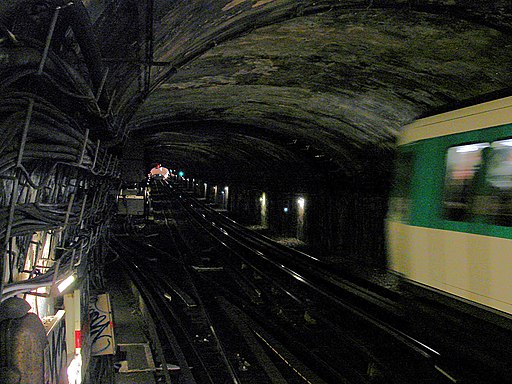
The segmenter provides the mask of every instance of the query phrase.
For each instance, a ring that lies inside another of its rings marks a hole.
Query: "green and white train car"
[[[404,128],[398,147],[397,176],[391,198],[387,223],[388,237],[389,267],[409,281],[430,287],[461,299],[512,314],[512,96],[417,120]]]

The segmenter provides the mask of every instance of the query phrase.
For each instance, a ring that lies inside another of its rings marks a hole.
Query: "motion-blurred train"
[[[395,271],[411,283],[485,309],[489,307],[512,315],[512,96],[421,119],[405,127],[399,143],[396,177],[390,201],[387,223],[390,269]]]
[[[172,175],[169,171],[169,169],[164,167],[160,164],[156,164],[156,166],[150,170],[149,177],[155,179],[166,179],[170,176],[172,176]]]

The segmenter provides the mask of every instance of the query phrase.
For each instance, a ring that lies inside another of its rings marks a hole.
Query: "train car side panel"
[[[386,223],[386,229],[388,234],[387,238],[388,260],[388,268],[401,275],[408,276],[411,272],[411,268],[409,264],[410,259],[406,256],[410,254],[410,240],[411,236],[409,233],[413,227],[411,226],[397,221],[387,220]]]
[[[512,313],[512,279],[510,279],[510,270],[512,270],[512,240],[459,232],[412,226],[400,223],[390,222],[387,227],[393,235],[389,237],[390,263],[390,268],[411,280],[501,311]]]
[[[412,189],[411,190],[412,207],[411,216],[411,224],[430,227],[439,225],[441,197],[440,189],[442,188],[443,174],[434,170],[443,168],[443,163],[444,159],[442,143],[438,141],[432,142],[422,142],[416,145],[415,150],[415,159]]]
[[[404,145],[409,143],[427,139],[476,130],[508,124],[512,122],[512,96],[507,98],[496,100],[465,108],[418,120],[409,125],[404,128],[404,133],[400,138],[399,145]]]
[[[509,275],[512,268],[512,97],[510,97],[420,120],[406,127],[399,148],[397,173],[398,177],[391,195],[387,224],[389,259],[389,268],[409,280],[458,297],[464,301],[479,304],[512,314],[512,280]]]

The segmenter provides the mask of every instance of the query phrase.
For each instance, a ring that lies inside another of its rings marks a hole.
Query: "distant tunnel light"
[[[305,203],[305,199],[302,197],[301,197],[297,199],[297,203],[300,209],[304,209]]]
[[[72,275],[68,277],[59,284],[57,288],[58,288],[59,293],[61,293],[73,283],[76,279],[75,275]]]
[[[178,177],[183,177],[184,176],[184,172],[183,171],[179,171],[178,175],[180,176]]]
[[[283,212],[288,213],[289,209],[288,207],[284,207],[283,210]]]
[[[157,166],[156,166],[150,170],[150,175],[153,177],[163,177],[161,178],[166,179],[169,177],[170,173],[168,168],[161,166],[161,164],[157,164]]]

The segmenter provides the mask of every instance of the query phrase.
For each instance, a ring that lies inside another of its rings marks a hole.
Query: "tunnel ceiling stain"
[[[299,176],[309,180],[320,171],[328,170],[327,176],[337,173],[349,178],[369,177],[386,174],[395,137],[403,125],[434,109],[508,88],[511,80],[512,43],[505,2],[492,2],[485,5],[470,5],[465,9],[449,7],[456,1],[422,2],[380,2],[380,8],[367,1],[274,1],[191,1],[172,6],[155,3],[154,59],[170,65],[153,69],[152,77],[155,81],[152,92],[135,117],[131,128],[133,137],[142,137],[152,160],[164,157],[179,164],[187,164],[199,174],[251,181],[250,175],[262,167],[271,170],[277,178],[293,169],[300,169]],[[439,6],[412,6],[434,3]]]

